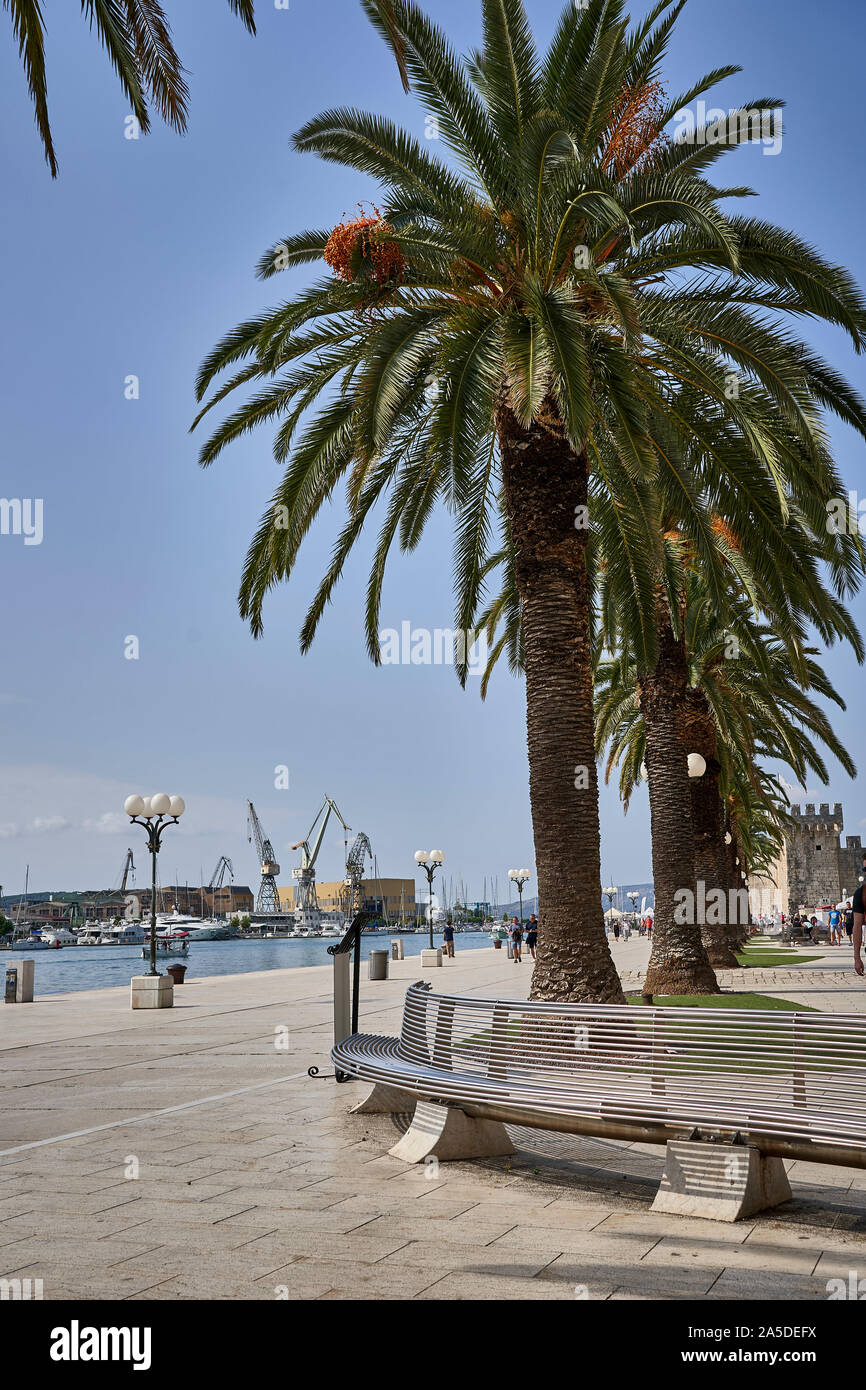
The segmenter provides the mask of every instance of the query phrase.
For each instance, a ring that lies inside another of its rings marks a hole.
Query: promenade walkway
[[[31,1005],[0,1008],[0,1278],[42,1278],[45,1299],[340,1299],[572,1299],[697,1298],[826,1299],[828,1279],[866,1270],[866,1172],[794,1164],[795,1202],[770,1215],[732,1226],[649,1213],[662,1165],[662,1149],[513,1129],[518,1152],[512,1159],[442,1165],[436,1178],[389,1157],[401,1119],[346,1115],[365,1087],[306,1075],[311,1064],[330,1072],[331,1011],[330,966],[197,980],[192,957],[191,978],[177,993],[173,1011],[131,1013],[126,989],[48,996]],[[760,983],[760,989],[826,1007],[860,1010],[866,1003],[866,984],[841,970],[850,953],[823,951],[821,962]],[[531,964],[516,966],[492,949],[459,952],[455,962],[428,975],[436,989],[519,998],[528,992]],[[417,959],[394,964],[390,981],[361,984],[361,1026],[385,1034],[397,1029],[404,989],[421,974]],[[647,943],[633,940],[613,947],[626,980],[639,979]]]

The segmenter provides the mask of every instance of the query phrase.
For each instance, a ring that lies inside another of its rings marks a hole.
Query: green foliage
[[[188,112],[188,88],[184,78],[184,69],[173,44],[167,16],[160,0],[81,0],[81,10],[91,29],[95,29],[143,133],[150,129],[150,103],[155,107],[159,116],[181,134],[186,132]],[[40,0],[2,0],[3,8],[8,9],[31,96],[37,128],[52,176],[56,178],[58,167],[49,118],[45,49],[45,27]],[[228,0],[229,7],[241,20],[249,32],[255,33],[254,0]]]
[[[609,158],[626,93],[659,79],[681,0],[660,0],[647,20],[632,28],[618,0],[566,7],[548,53],[537,51],[521,0],[482,0],[482,50],[460,60],[441,31],[413,2],[362,0],[372,21],[401,58],[412,89],[437,124],[443,158],[383,117],[346,107],[328,110],[298,131],[294,146],[376,180],[375,202],[407,262],[398,285],[377,286],[326,279],[229,333],[203,363],[197,383],[202,414],[249,386],[254,390],[211,434],[200,454],[205,465],[257,424],[277,421],[274,456],[286,468],[248,553],[240,594],[241,613],[260,636],[268,590],[289,579],[308,531],[342,486],[347,514],[328,568],[301,629],[302,648],[309,647],[348,559],[375,513],[379,523],[364,611],[368,653],[379,661],[379,611],[391,548],[414,549],[436,505],[445,504],[454,518],[455,627],[487,629],[493,644],[490,671],[502,654],[516,671],[522,663],[518,594],[510,568],[513,527],[500,487],[499,428],[505,407],[525,426],[550,414],[590,466],[590,565],[606,585],[598,616],[599,647],[617,609],[619,632],[644,668],[654,661],[657,581],[668,565],[661,537],[673,520],[703,568],[710,600],[722,609],[734,560],[712,534],[711,517],[719,514],[746,540],[741,571],[777,622],[804,610],[822,634],[859,639],[836,599],[856,588],[865,562],[859,538],[826,534],[826,502],[844,491],[828,450],[822,416],[828,409],[866,435],[866,408],[852,387],[795,335],[797,319],[823,318],[846,331],[858,352],[864,345],[866,306],[850,275],[785,230],[724,210],[749,190],[713,187],[705,176],[739,141],[676,146],[658,136],[649,154],[624,165]],[[260,276],[319,258],[328,234],[317,230],[286,237],[261,258]],[[690,84],[680,106],[738,70],[722,67]],[[816,597],[822,565],[835,592]]]
[[[700,1007],[720,1009],[764,1010],[798,1012],[819,1012],[815,1008],[774,996],[765,996],[761,994],[744,992],[740,993],[722,993],[715,995],[668,996],[655,996],[653,1003],[659,1007]],[[629,1004],[641,1004],[640,994],[626,997]],[[780,1062],[777,1066],[778,1070],[785,1070],[784,1064]],[[759,1032],[759,1027],[752,1030],[756,1036]],[[764,1069],[773,1069],[772,1064]]]

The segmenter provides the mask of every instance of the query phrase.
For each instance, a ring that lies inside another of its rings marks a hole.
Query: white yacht
[[[185,928],[189,933],[190,941],[216,941],[238,939],[241,934],[239,928],[232,926],[229,922],[214,918],[193,921]]]
[[[97,944],[106,945],[140,945],[144,943],[145,937],[145,930],[141,922],[125,921],[118,924],[107,927],[101,933]]]
[[[78,937],[66,928],[61,926],[56,928],[44,929],[42,933],[42,940],[48,943],[51,947],[78,946]]]
[[[189,931],[202,923],[202,919],[187,914],[179,913],[176,908],[170,913],[157,913],[156,920],[158,934],[167,931],[182,930]],[[149,927],[149,917],[144,917],[144,926]]]

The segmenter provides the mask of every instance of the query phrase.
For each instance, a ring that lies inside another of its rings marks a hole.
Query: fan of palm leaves
[[[187,129],[188,93],[183,67],[173,44],[168,19],[160,0],[80,0],[82,15],[98,35],[143,132],[150,130],[149,102],[153,104],[160,117],[181,134]],[[32,99],[36,123],[51,176],[57,177],[58,165],[48,113],[48,95],[45,56],[45,21],[40,0],[1,0],[10,16]],[[228,0],[229,7],[241,20],[249,32],[255,33],[254,0]]]

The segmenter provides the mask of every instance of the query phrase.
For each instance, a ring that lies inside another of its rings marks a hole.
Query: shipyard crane
[[[366,861],[373,858],[369,839],[364,832],[359,832],[347,858],[345,883],[347,902],[347,915],[351,920],[360,912],[362,905],[362,883]]]
[[[251,843],[254,837],[261,867],[261,883],[256,904],[257,911],[261,913],[278,913],[279,903],[275,877],[281,872],[271,842],[266,836],[259,820],[252,802],[248,800],[248,839]]]
[[[318,912],[315,883],[315,865],[329,819],[332,813],[337,817],[347,836],[351,831],[333,800],[326,795],[322,806],[316,816],[306,838],[290,847],[294,850],[300,849],[302,853],[301,866],[292,870],[292,875],[296,882],[295,900],[294,907],[304,912]]]
[[[120,893],[125,893],[130,872],[134,883],[135,875],[135,868],[132,849],[128,847],[120,887]]]
[[[232,861],[224,854],[219,860],[208,884],[207,889],[210,895],[211,912],[217,917],[221,911],[231,910],[232,903],[231,899],[232,893],[231,886],[234,876]],[[229,878],[228,897],[228,910],[223,900],[224,896],[223,886],[225,878],[227,872]]]
[[[221,889],[223,885],[226,871],[228,873],[230,882],[233,880],[234,872],[231,861],[223,854],[218,862],[209,882],[208,889]]]
[[[121,873],[119,889],[100,890],[96,897],[108,900],[114,899],[120,894],[125,894],[130,875],[133,883],[135,879],[135,867],[132,848],[128,848]]]

